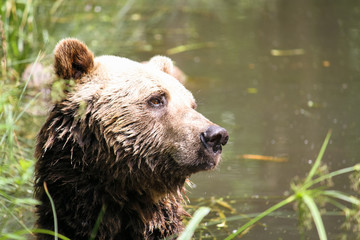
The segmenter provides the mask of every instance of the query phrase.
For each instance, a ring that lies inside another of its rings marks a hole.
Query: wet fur
[[[194,110],[196,105],[192,96],[181,84],[168,74],[173,69],[170,59],[158,57],[145,64],[136,63],[129,60],[111,56],[100,57],[94,60],[93,55],[84,44],[75,39],[65,39],[58,44],[55,50],[55,71],[61,79],[76,79],[77,85],[64,99],[55,105],[38,136],[35,155],[37,159],[35,174],[35,196],[41,202],[36,211],[38,216],[37,227],[53,230],[53,215],[49,200],[44,191],[45,182],[54,201],[58,219],[59,233],[73,239],[89,239],[101,210],[105,210],[101,223],[97,232],[96,239],[159,239],[179,233],[183,230],[182,218],[188,215],[181,205],[184,203],[183,195],[185,179],[195,172],[212,168],[219,162],[219,156],[214,157],[201,150],[199,135],[212,123]],[[148,98],[161,91],[169,101],[166,110],[150,110],[146,104]],[[53,239],[51,235],[38,234],[36,239]],[[120,65],[111,66],[115,62],[124,66],[119,70]]]
[[[94,110],[89,104],[82,120],[76,118],[78,106],[68,101],[64,101],[55,106],[52,112],[38,136],[39,141],[36,150],[36,156],[39,160],[36,165],[36,196],[43,204],[37,207],[37,213],[40,217],[37,223],[41,228],[53,229],[53,216],[48,198],[45,193],[42,185],[45,181],[57,208],[59,232],[72,239],[89,239],[97,218],[102,207],[106,208],[98,233],[98,239],[155,239],[177,233],[183,229],[181,219],[186,213],[180,205],[183,201],[181,193],[185,179],[185,177],[176,172],[182,172],[180,167],[166,164],[167,159],[154,154],[153,158],[159,158],[157,162],[162,163],[149,166],[148,162],[152,160],[140,155],[131,156],[124,151],[115,147],[109,147],[101,131],[93,121],[92,115]],[[157,186],[159,191],[168,192],[158,202],[154,202],[149,190],[153,186]],[[168,174],[179,175],[179,177],[171,180],[161,178],[155,172],[169,171],[170,169],[175,172]],[[39,235],[38,239],[53,239],[49,235]]]

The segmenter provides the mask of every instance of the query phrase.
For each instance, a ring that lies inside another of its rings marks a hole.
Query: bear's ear
[[[173,74],[173,68],[174,68],[172,60],[170,58],[163,56],[155,56],[150,59],[149,64],[151,64],[159,69],[164,72],[171,75]]]
[[[60,77],[64,79],[79,79],[85,74],[89,73],[94,66],[94,57],[93,53],[89,50],[85,44],[80,41],[76,39],[67,38],[60,41],[55,48],[54,53],[55,57],[55,61],[54,65],[56,74]]]

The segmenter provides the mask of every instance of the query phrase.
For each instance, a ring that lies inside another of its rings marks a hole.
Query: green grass
[[[191,239],[196,229],[203,218],[210,212],[210,208],[206,207],[200,207],[194,214],[194,215],[185,229],[181,234],[178,239],[179,240],[186,240]]]
[[[0,29],[1,43],[0,50],[2,58],[1,76],[4,78],[10,78],[14,81],[17,73],[21,73],[26,63],[34,61],[29,59],[35,58],[34,54],[38,52],[33,50],[39,49],[44,43],[46,41],[41,33],[39,32],[35,23],[36,7],[39,1],[37,0],[1,0],[0,9]]]
[[[226,237],[225,240],[229,240],[233,239],[241,234],[244,234],[264,217],[273,215],[276,211],[285,206],[291,204],[296,203],[299,219],[300,230],[303,238],[306,230],[304,225],[310,219],[306,219],[306,216],[310,216],[317,230],[318,234],[320,240],[327,240],[326,228],[323,222],[321,211],[319,209],[319,205],[324,203],[329,203],[337,208],[346,218],[344,218],[344,225],[348,230],[352,228],[357,231],[360,224],[360,198],[335,190],[330,190],[322,185],[318,185],[330,180],[335,177],[340,175],[349,174],[353,172],[356,176],[353,185],[354,190],[359,190],[358,181],[359,180],[358,175],[360,172],[360,164],[345,168],[329,173],[324,174],[319,171],[321,167],[321,162],[324,156],[325,151],[331,136],[331,131],[329,131],[320,150],[315,162],[305,180],[297,184],[293,183],[292,182],[291,187],[293,194],[251,219],[233,233]],[[194,222],[190,221],[187,227],[191,229],[198,225],[198,221]],[[189,234],[181,240],[188,240],[192,238]],[[317,199],[322,199],[320,204]],[[238,219],[240,218],[233,217],[233,219]],[[238,217],[243,218],[243,216]]]
[[[36,127],[36,119],[27,113],[28,108],[36,101],[36,97],[25,100],[24,98],[28,82],[30,78],[24,82],[20,80],[20,74],[24,68],[24,64],[18,62],[24,62],[34,54],[35,46],[41,42],[34,31],[34,1],[2,0],[0,6],[0,36],[1,40],[0,51],[1,60],[0,89],[0,219],[0,239],[26,239],[24,233],[32,235],[34,231],[32,228],[34,216],[33,210],[37,202],[33,197],[33,188],[32,183],[34,168],[33,148],[34,144],[35,134],[32,130],[32,126]],[[14,229],[20,229],[21,234],[13,233]]]
[[[0,82],[0,131],[0,206],[0,214],[2,218],[0,225],[0,232],[4,233],[15,226],[18,225],[25,229],[29,230],[25,224],[31,213],[29,210],[37,203],[32,197],[32,181],[34,162],[32,155],[32,149],[29,145],[30,141],[22,136],[21,131],[21,127],[24,123],[21,117],[24,113],[23,106],[17,101],[21,92],[19,87],[14,87],[14,85]]]

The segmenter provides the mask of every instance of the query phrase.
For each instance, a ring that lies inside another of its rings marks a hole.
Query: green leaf
[[[57,216],[55,208],[55,205],[53,200],[49,192],[45,181],[43,184],[43,185],[45,192],[48,197],[50,201],[53,214],[54,222],[54,231],[55,235],[54,236],[54,240],[58,240],[58,229]]]
[[[333,190],[326,190],[328,191],[324,191],[323,194],[332,197],[337,198],[342,200],[353,204],[357,206],[360,205],[360,200],[357,198],[356,197],[347,195],[339,191]]]
[[[201,207],[195,212],[193,217],[189,223],[186,227],[183,233],[179,236],[178,240],[190,240],[192,237],[197,227],[203,218],[210,212],[210,208],[206,207]]]
[[[309,195],[305,194],[303,196],[303,200],[305,204],[306,204],[310,211],[317,229],[320,240],[327,240],[327,237],[324,225],[322,220],[321,215],[314,201]]]
[[[24,240],[28,239],[24,236],[10,233],[11,234],[4,234],[4,238],[5,237],[8,239],[20,240]]]
[[[34,205],[34,206],[40,203],[38,200],[31,198],[15,198],[12,203],[14,204],[21,205],[25,204],[28,205]]]
[[[324,141],[319,153],[316,160],[307,177],[305,181],[305,183],[306,183],[311,180],[320,164],[325,151],[328,144],[329,140],[331,136],[332,131],[330,130],[329,130]]]
[[[355,171],[357,171],[357,165],[360,165],[358,164],[351,167],[349,167],[337,170],[328,174],[323,175],[313,180],[309,181],[305,183],[304,182],[303,188],[308,188],[313,185],[320,182],[334,177],[340,175]]]
[[[225,240],[230,240],[234,238],[242,232],[244,231],[251,226],[264,217],[270,214],[276,210],[296,200],[296,196],[295,195],[291,195],[291,196],[271,207],[265,211],[255,217],[241,227],[235,232],[228,236]]]
[[[20,237],[23,235],[27,235],[29,234],[29,231],[25,230],[21,230],[13,233],[3,234],[0,233],[0,240],[17,239],[29,239]],[[44,229],[32,229],[30,232],[31,233],[40,233],[55,236],[56,233],[50,230]],[[58,237],[63,240],[70,240],[70,239],[58,233],[57,232]]]

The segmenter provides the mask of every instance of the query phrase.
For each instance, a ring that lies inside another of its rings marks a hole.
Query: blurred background
[[[50,100],[57,98],[56,86],[51,89],[51,66],[53,59],[52,52],[58,40],[68,37],[75,37],[85,42],[96,55],[117,55],[143,62],[158,54],[169,56],[187,76],[185,85],[194,95],[197,100],[199,112],[229,130],[230,142],[223,148],[223,159],[218,169],[212,172],[203,172],[192,176],[193,188],[188,191],[190,213],[200,206],[209,206],[212,210],[194,239],[223,239],[246,222],[250,218],[280,201],[291,193],[291,183],[306,177],[316,158],[327,132],[331,129],[332,135],[323,159],[322,172],[331,171],[359,164],[360,122],[360,3],[356,0],[341,1],[319,0],[292,1],[286,0],[181,0],[167,1],[123,0],[119,1],[101,0],[64,1],[26,0],[1,0],[1,37],[0,142],[1,165],[0,170],[0,232],[9,233],[31,228],[34,221],[32,192],[33,154],[35,137],[45,119]],[[288,205],[252,227],[240,238],[247,239],[319,239],[315,226],[306,229],[305,233],[299,230],[299,221],[295,205]],[[346,217],[330,208],[325,206],[321,209],[328,239],[360,239],[359,228],[344,229]],[[351,188],[348,174],[332,179],[331,188],[359,197]]]

